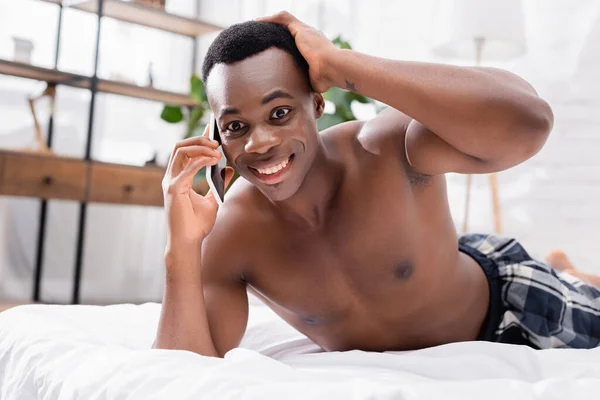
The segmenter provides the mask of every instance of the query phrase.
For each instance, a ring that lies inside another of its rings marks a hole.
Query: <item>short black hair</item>
[[[297,48],[294,38],[286,27],[274,23],[254,21],[249,21],[232,25],[221,32],[215,39],[209,48],[202,67],[202,78],[205,83],[213,67],[218,63],[229,64],[240,61],[273,47],[286,51],[292,56],[296,64],[305,75],[309,83],[308,64]]]

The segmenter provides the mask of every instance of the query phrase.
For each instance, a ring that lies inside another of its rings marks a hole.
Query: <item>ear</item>
[[[313,95],[313,102],[315,110],[315,115],[316,119],[318,119],[323,115],[325,106],[325,101],[322,95],[322,94],[314,92]]]

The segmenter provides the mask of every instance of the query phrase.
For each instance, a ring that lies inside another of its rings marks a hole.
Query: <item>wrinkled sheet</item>
[[[251,305],[249,324],[241,346],[227,353],[224,359],[208,358],[187,351],[151,350],[161,305],[149,303],[144,305],[86,306],[31,305],[18,307],[0,314],[0,400],[57,399],[144,399],[442,399],[551,399],[564,400],[600,398],[600,350],[554,350],[536,351],[526,347],[478,342],[457,343],[416,351],[376,353],[357,351],[327,353],[282,321],[268,307]]]

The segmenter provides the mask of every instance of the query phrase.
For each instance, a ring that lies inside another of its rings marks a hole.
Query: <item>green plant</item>
[[[185,139],[201,133],[205,127],[202,123],[202,118],[205,112],[210,109],[208,102],[203,82],[195,73],[190,79],[190,97],[194,100],[196,104],[192,106],[188,106],[184,113],[184,109],[180,106],[165,104],[161,113],[161,119],[169,123],[179,123],[185,119],[187,124]]]

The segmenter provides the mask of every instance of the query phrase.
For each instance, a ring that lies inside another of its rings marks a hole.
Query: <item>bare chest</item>
[[[390,349],[414,346],[428,329],[424,321],[438,319],[430,310],[437,310],[444,286],[453,286],[442,274],[453,275],[453,260],[457,253],[455,230],[448,208],[443,178],[435,178],[423,189],[415,190],[401,164],[394,157],[367,156],[346,163],[347,177],[335,206],[331,208],[323,229],[311,231],[276,221],[256,229],[265,235],[254,237],[248,253],[248,286],[282,318],[326,349]]]
[[[323,334],[329,338],[335,335],[337,329],[342,330],[347,338],[351,331],[356,333],[362,329],[377,329],[398,319],[402,313],[411,313],[409,300],[423,283],[425,276],[419,254],[419,247],[413,231],[416,222],[410,193],[404,193],[401,187],[393,190],[388,186],[386,191],[372,190],[346,202],[332,216],[327,229],[317,232],[288,229],[272,230],[278,232],[255,247],[251,263],[253,267],[247,282],[280,316],[301,331],[318,335]],[[382,195],[387,192],[395,195]]]

